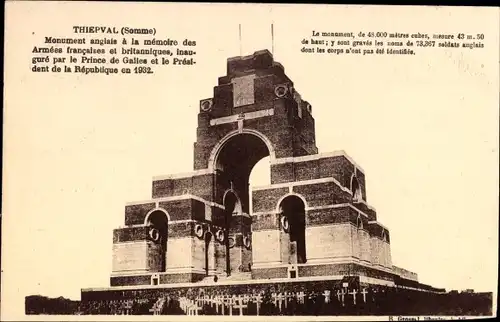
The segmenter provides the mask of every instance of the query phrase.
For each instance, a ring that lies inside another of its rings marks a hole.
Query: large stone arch
[[[227,190],[231,190],[239,197],[242,207],[242,213],[250,214],[249,185],[250,174],[257,163],[264,158],[269,157],[271,163],[275,158],[275,150],[270,140],[264,135],[257,131],[249,129],[244,129],[240,131],[234,131],[228,134],[222,139],[218,143],[212,150],[209,161],[209,171],[215,174],[215,189],[214,194],[215,202],[223,204],[224,195]]]
[[[241,130],[235,130],[230,132],[221,139],[213,148],[210,154],[208,161],[208,171],[213,172],[216,168],[216,164],[219,154],[223,148],[226,143],[232,138],[238,135],[245,134],[252,135],[257,137],[262,140],[262,142],[266,145],[269,152],[270,161],[272,162],[276,159],[276,155],[273,143],[269,139],[269,138],[260,132],[256,130],[250,129],[243,129]]]
[[[233,272],[248,271],[251,264],[251,250],[243,244],[243,240],[248,239],[251,233],[250,202],[250,174],[257,163],[265,157],[275,158],[274,147],[268,138],[258,131],[246,129],[239,131],[234,131],[228,134],[213,148],[209,161],[209,170],[214,173],[214,196],[215,202],[223,205],[225,209],[223,219],[221,223],[225,230],[226,237],[225,242],[226,271],[229,275]]]

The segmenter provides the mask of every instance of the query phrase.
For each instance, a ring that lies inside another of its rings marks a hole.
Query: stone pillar
[[[248,238],[251,244],[251,219],[249,215],[245,213],[234,213],[231,221],[228,240],[229,244],[229,253],[231,273],[235,273],[239,272],[248,271],[249,264],[251,264],[251,246],[245,246],[245,242]]]
[[[324,225],[310,226],[306,228],[307,263],[319,263],[332,261],[345,260],[352,257],[352,238],[351,231],[352,225],[349,223],[340,223],[342,224],[328,225]]]
[[[231,273],[235,273],[240,272],[243,264],[242,257],[243,248],[241,240],[242,240],[242,236],[241,233],[237,233],[233,234],[229,234],[229,242],[230,246],[229,250],[230,254],[230,267]]]
[[[216,243],[215,239],[212,235],[208,243],[206,241],[205,246],[209,248],[207,249],[206,250],[206,255],[208,259],[207,261],[208,263],[208,275],[212,276],[216,274],[216,250],[215,252]]]
[[[178,278],[183,282],[187,282],[202,278],[206,274],[205,255],[205,242],[204,237],[209,227],[204,223],[192,220],[188,222],[170,222],[169,229],[167,247],[167,251],[166,274],[181,274]]]
[[[281,263],[284,264],[288,264],[290,260],[290,253],[291,249],[290,244],[290,237],[289,233],[285,232],[282,228],[280,231],[280,239]]]
[[[142,227],[127,227],[114,230],[113,241],[113,255],[112,270],[113,274],[143,273],[160,271],[162,249],[158,243],[153,241],[148,237],[149,227],[140,226]]]
[[[378,265],[380,266],[382,262],[381,259],[381,242],[379,238],[375,236],[371,236],[370,238],[371,248],[371,261],[373,265]]]
[[[225,274],[226,266],[226,250],[225,241],[222,239],[225,234],[221,228],[214,229],[214,257],[215,271],[216,275],[221,275]]]
[[[192,253],[193,243],[193,237],[189,236],[184,236],[186,237],[169,238],[167,245],[167,256],[166,269],[167,273],[174,273],[183,272],[188,270],[192,267],[193,263]]]
[[[115,273],[140,272],[149,272],[148,257],[148,245],[147,241],[143,240],[144,241],[138,241],[122,243],[113,243],[113,253],[112,272]]]
[[[360,249],[361,250],[360,255],[360,260],[369,263],[371,263],[370,250],[370,239],[369,232],[364,229],[359,229],[359,233]]]
[[[392,269],[392,260],[390,244],[391,243],[385,242],[386,250],[386,266],[390,269]]]
[[[351,235],[352,241],[352,256],[356,258],[360,258],[361,256],[361,245],[360,232],[359,228],[353,225],[351,225],[351,229],[352,233]]]
[[[288,263],[291,264],[297,264],[297,244],[294,240],[294,242],[290,242],[289,247],[289,252]]]
[[[166,254],[162,254],[162,252],[161,245],[148,241],[147,243],[148,271],[153,272],[160,272],[161,270],[161,256],[166,256]]]
[[[261,214],[253,216],[252,229],[252,252],[253,268],[264,267],[268,267],[281,264],[282,262],[282,254],[281,250],[282,246],[281,237],[282,232],[279,230],[277,214],[271,213],[266,214]]]

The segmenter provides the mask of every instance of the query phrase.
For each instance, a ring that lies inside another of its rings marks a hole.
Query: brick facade
[[[251,279],[287,278],[289,264],[298,264],[298,276],[319,276],[336,274],[372,276],[381,279],[392,279],[389,231],[377,221],[376,211],[367,204],[365,173],[344,151],[319,154],[315,139],[315,125],[311,105],[300,96],[281,64],[275,62],[268,51],[259,51],[250,56],[230,58],[227,63],[227,75],[220,77],[211,97],[200,100],[196,141],[193,145],[194,163],[192,173],[153,178],[152,186],[152,200],[125,206],[125,227],[113,230],[114,264],[111,285],[150,285],[152,273],[159,274],[161,284],[199,281],[209,275],[251,271]],[[266,156],[270,157],[271,185],[263,187],[249,187],[248,182],[251,170],[257,162]],[[165,250],[152,244],[157,232],[150,229],[158,225],[147,220],[154,212],[160,212],[168,227],[161,238],[166,239]],[[159,271],[161,260],[166,260],[165,271]],[[289,202],[294,210],[284,210]]]

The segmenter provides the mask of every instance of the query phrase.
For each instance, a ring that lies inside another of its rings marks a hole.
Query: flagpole
[[[272,54],[274,57],[274,25],[273,27],[274,23],[272,23],[271,25],[271,29],[272,45]]]
[[[239,36],[240,52],[240,56],[242,56],[242,37],[241,28],[241,24],[239,24]]]

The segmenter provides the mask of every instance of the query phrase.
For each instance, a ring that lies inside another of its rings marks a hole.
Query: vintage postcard
[[[306,5],[187,3],[7,1],[5,23],[2,226],[1,320],[162,321],[175,319],[228,320],[356,320],[398,321],[496,317],[498,252],[499,128],[499,8],[465,7]]]

